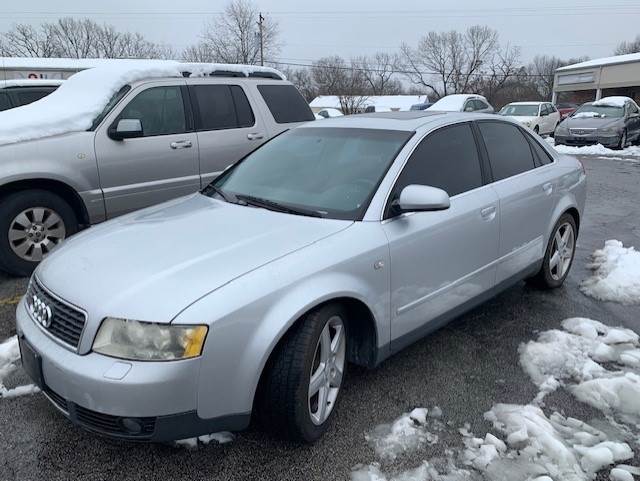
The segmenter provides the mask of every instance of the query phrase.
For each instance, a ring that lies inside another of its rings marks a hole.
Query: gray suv
[[[308,105],[294,86],[278,75],[261,72],[247,76],[233,72],[217,72],[214,76],[195,78],[152,78],[124,85],[95,120],[91,129],[0,146],[2,173],[0,180],[0,269],[15,275],[28,275],[42,258],[65,238],[82,228],[138,209],[198,191],[226,168],[272,137],[314,117]]]

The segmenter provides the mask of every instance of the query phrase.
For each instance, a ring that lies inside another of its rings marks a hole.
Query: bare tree
[[[311,71],[307,68],[299,68],[295,69],[284,65],[280,65],[276,63],[272,65],[282,72],[292,84],[296,86],[307,102],[311,102],[318,94],[319,91],[311,76]]]
[[[474,90],[485,96],[490,103],[494,103],[499,92],[514,78],[517,73],[521,72],[522,67],[519,66],[520,52],[519,47],[513,47],[508,45],[503,49],[499,49],[495,51],[487,63],[486,68],[482,69],[481,75],[477,76],[477,83]]]
[[[406,44],[401,44],[401,52],[409,80],[415,84],[424,86],[429,89],[438,97],[454,93],[462,93],[469,92],[482,76],[487,65],[491,64],[499,50],[498,33],[494,30],[485,26],[472,26],[462,33],[456,31],[444,32],[430,32],[419,41],[417,48],[413,49]]]
[[[627,54],[636,53],[640,52],[640,34],[634,40],[630,41],[623,41],[618,44],[615,50],[615,55],[620,55]]]
[[[214,62],[217,60],[213,51],[211,47],[207,42],[201,41],[184,49],[182,53],[182,60],[186,62],[206,62],[204,63]]]
[[[536,55],[532,62],[527,68],[527,72],[530,78],[530,82],[534,85],[540,96],[540,100],[550,100],[553,92],[555,71],[559,68],[563,66],[587,60],[588,57],[575,58],[564,60],[554,56],[542,55]]]
[[[258,64],[260,60],[260,30],[258,26],[259,14],[256,6],[248,0],[234,0],[225,7],[224,13],[206,25],[199,44],[188,48],[182,56],[192,58],[206,58],[210,61],[229,63]],[[268,18],[263,22],[262,36],[264,55],[266,60],[273,60],[280,50],[278,24]],[[205,53],[204,57],[199,56]]]
[[[398,95],[402,90],[402,85],[395,77],[400,69],[400,60],[397,54],[392,54],[385,52],[378,52],[371,56],[366,56],[356,57],[353,62],[361,71],[371,95]]]
[[[173,50],[167,46],[148,41],[138,33],[120,32],[110,25],[100,25],[89,19],[75,19],[68,16],[52,23],[43,23],[38,28],[28,25],[17,24],[10,30],[0,35],[0,51],[6,56],[52,57],[87,58],[169,58],[173,56]]]
[[[311,75],[314,82],[317,87],[319,95],[334,95],[338,96],[342,112],[346,114],[356,113],[362,110],[366,104],[367,100],[367,82],[363,73],[354,60],[350,65],[340,56],[322,58],[315,62],[311,69]]]

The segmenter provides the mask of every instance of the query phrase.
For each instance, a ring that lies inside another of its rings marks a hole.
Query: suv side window
[[[138,94],[133,100],[126,105],[119,115],[118,119],[140,119],[143,128],[144,137],[182,133],[186,132],[186,124],[185,111],[181,89],[177,86],[160,86],[147,89]]]
[[[9,97],[6,93],[2,92],[0,92],[0,111],[8,110],[8,109],[12,108],[12,105]]]
[[[245,94],[240,86],[220,85],[194,85],[189,87],[195,105],[196,117],[196,129],[200,131],[207,130],[214,130],[229,129],[252,126],[255,122],[255,118]]]
[[[398,198],[403,188],[411,184],[418,184],[436,187],[444,190],[451,196],[459,194],[479,187],[483,185],[481,166],[476,144],[470,124],[464,123],[441,128],[428,135],[415,149],[397,180],[391,197],[392,201]]]
[[[535,165],[531,149],[528,142],[518,127],[506,123],[490,121],[484,121],[477,124],[484,140],[492,169],[494,180],[497,181],[534,169]]]
[[[48,89],[40,88],[16,88],[14,91],[15,98],[17,101],[17,105],[20,106],[27,105],[41,99],[45,97],[55,90],[55,88]]]
[[[295,86],[288,84],[282,85],[258,85],[258,90],[263,98],[275,120],[278,123],[300,122],[314,120],[315,117],[309,106]]]

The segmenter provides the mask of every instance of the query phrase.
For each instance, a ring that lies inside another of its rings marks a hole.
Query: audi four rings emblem
[[[31,301],[28,305],[29,310],[32,315],[36,321],[42,325],[43,327],[48,328],[51,324],[53,315],[51,307],[49,306],[36,295],[34,294],[31,299]]]

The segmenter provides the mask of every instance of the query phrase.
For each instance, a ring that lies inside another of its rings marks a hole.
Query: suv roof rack
[[[237,70],[217,69],[213,68],[212,70],[203,72],[202,69],[193,69],[196,71],[184,70],[182,72],[182,76],[188,78],[192,76],[196,77],[200,77],[204,76],[209,77],[225,77],[248,78],[262,78],[280,80],[284,80],[283,75],[276,71],[263,70],[245,71]]]

